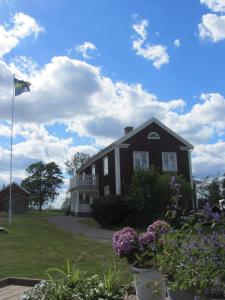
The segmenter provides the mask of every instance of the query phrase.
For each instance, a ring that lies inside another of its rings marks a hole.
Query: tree
[[[63,182],[62,177],[63,179],[62,173],[58,165],[54,162],[52,162],[45,164],[41,161],[39,161],[30,165],[26,170],[29,176],[22,181],[21,186],[30,192],[30,201],[32,205],[38,207],[41,212],[43,204],[53,202],[58,195],[57,189],[60,188]]]
[[[225,174],[223,175],[222,184],[222,198],[225,199]]]
[[[90,159],[90,155],[82,152],[76,152],[71,159],[66,161],[65,163],[66,167],[66,169],[69,175],[75,175],[76,171],[80,168]]]
[[[209,184],[207,188],[208,192],[208,201],[210,205],[211,206],[212,206],[219,203],[219,201],[221,198],[221,192],[219,178],[217,177],[215,177]]]
[[[128,201],[130,208],[130,214],[128,217],[128,223],[136,225],[144,225],[152,222],[160,218],[165,218],[166,213],[169,206],[174,193],[171,187],[171,175],[163,173],[161,174],[158,169],[151,168],[150,170],[146,170],[140,169],[136,170],[132,178],[128,197]],[[180,187],[180,194],[179,205],[182,211],[187,211],[191,209],[192,203],[193,192],[190,184],[181,176],[176,176],[176,180]]]

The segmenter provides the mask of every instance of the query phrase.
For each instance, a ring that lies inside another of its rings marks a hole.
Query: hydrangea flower
[[[155,242],[156,241],[156,237],[155,233],[151,231],[148,231],[139,235],[139,243],[142,249],[143,248],[147,247],[149,246]]]
[[[153,232],[157,235],[164,234],[162,233],[167,233],[170,229],[170,225],[166,222],[162,220],[158,220],[153,223],[153,224],[148,227],[147,231],[149,232]]]
[[[126,227],[121,230],[114,233],[113,238],[113,247],[117,254],[117,255],[121,256],[125,255],[125,256],[130,254],[135,247],[136,244],[138,240],[138,236],[136,232],[131,228],[130,227]]]

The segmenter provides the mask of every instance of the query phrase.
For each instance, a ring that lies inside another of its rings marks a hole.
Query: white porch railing
[[[98,176],[90,175],[84,175],[86,176],[79,175],[75,175],[74,177],[70,179],[70,189],[79,188],[97,188],[98,184]]]

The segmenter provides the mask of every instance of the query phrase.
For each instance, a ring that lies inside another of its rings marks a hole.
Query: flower
[[[151,231],[148,231],[139,235],[139,243],[142,249],[143,248],[148,247],[156,241],[156,237],[155,233]]]
[[[113,247],[117,254],[117,255],[121,256],[125,256],[130,254],[135,247],[135,243],[136,244],[138,240],[138,236],[136,232],[131,228],[129,227],[125,227],[125,228],[121,230],[114,233],[113,238]]]
[[[153,223],[153,224],[148,227],[147,231],[149,232],[153,232],[157,235],[163,234],[168,232],[170,229],[170,225],[166,222],[162,220],[158,220]]]

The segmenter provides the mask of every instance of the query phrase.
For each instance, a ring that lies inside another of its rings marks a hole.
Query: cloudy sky
[[[0,0],[0,184],[9,182],[10,121],[12,89],[12,73],[19,79],[27,80],[32,83],[31,92],[16,97],[15,106],[14,167],[14,180],[19,182],[25,175],[24,169],[31,163],[41,159],[46,162],[54,160],[64,170],[64,162],[77,151],[87,152],[93,154],[123,134],[123,128],[127,126],[137,126],[154,116],[195,145],[192,155],[193,171],[195,177],[225,172],[225,0],[106,0],[76,0],[72,1],[54,0]],[[65,179],[64,193],[68,181]]]

